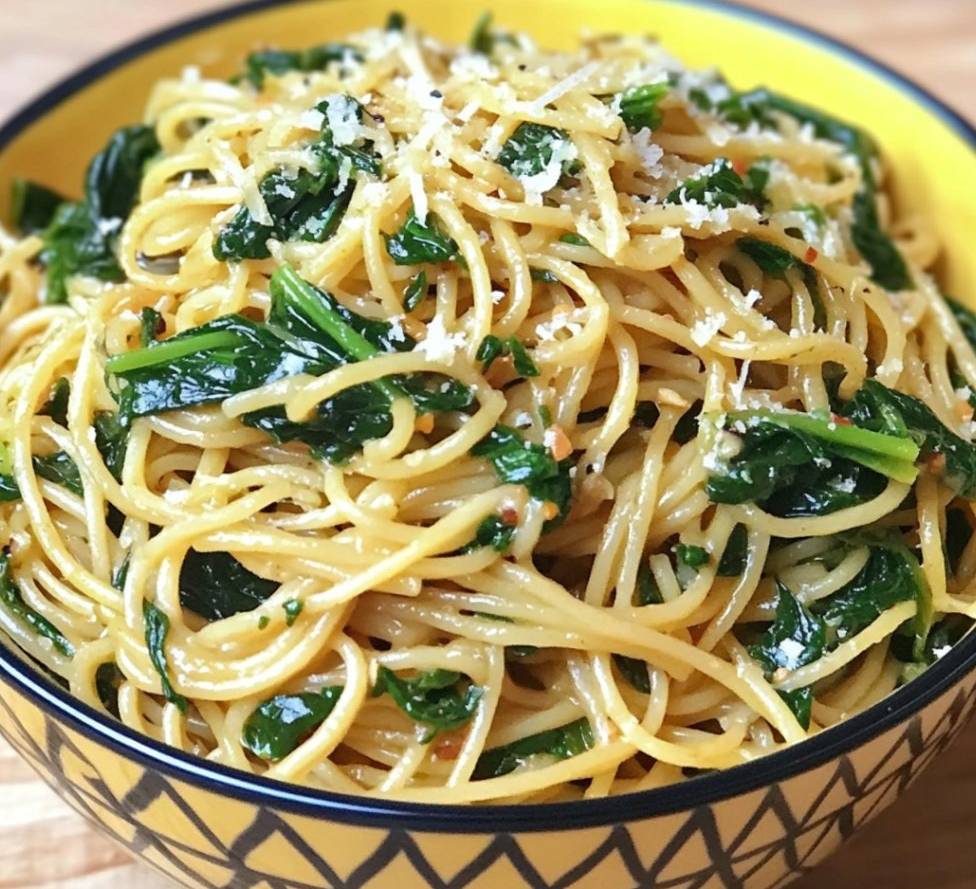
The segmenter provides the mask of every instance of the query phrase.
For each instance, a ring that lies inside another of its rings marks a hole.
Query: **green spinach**
[[[746,180],[737,173],[728,159],[719,157],[711,164],[704,168],[697,174],[684,181],[669,193],[665,199],[665,204],[678,204],[688,201],[693,201],[708,207],[733,208],[741,204],[749,204],[760,205],[764,200],[762,191],[768,176],[764,177],[760,171],[751,175],[747,172]]]
[[[728,414],[726,426],[740,436],[741,448],[734,458],[717,466],[706,481],[706,493],[713,502],[730,503],[756,502],[780,517],[822,515],[857,504],[878,495],[885,486],[884,476],[904,482],[912,482],[917,474],[914,464],[919,448],[907,434],[863,428],[847,419],[788,411],[777,412],[761,410]]]
[[[472,448],[472,455],[486,458],[492,465],[500,481],[511,484],[523,484],[532,497],[540,501],[553,503],[558,509],[558,516],[546,525],[551,526],[564,518],[569,506],[571,497],[570,460],[556,461],[543,446],[526,441],[516,429],[502,425],[496,425],[489,434]]]
[[[0,553],[0,603],[8,613],[27,626],[37,635],[50,641],[56,651],[68,658],[73,657],[75,650],[73,645],[55,625],[24,602],[20,591],[12,575],[10,549],[4,548]]]
[[[426,270],[421,270],[418,274],[413,277],[404,291],[403,301],[403,307],[406,312],[412,312],[428,296],[428,281]]]
[[[114,252],[118,233],[136,201],[145,163],[157,153],[160,147],[153,130],[145,126],[134,126],[117,130],[103,150],[92,159],[85,177],[85,198],[81,202],[60,204],[43,233],[43,248],[39,257],[46,270],[46,303],[63,303],[67,298],[67,278],[81,273],[107,281],[120,281],[124,277]]]
[[[488,370],[497,358],[510,356],[516,371],[521,377],[534,377],[539,376],[539,370],[518,337],[513,336],[502,338],[489,334],[482,341],[476,354],[476,359],[482,362],[484,371]]]
[[[643,129],[655,130],[661,125],[663,115],[659,107],[660,101],[670,93],[670,83],[661,82],[632,87],[619,94],[619,115],[630,132],[635,133]]]
[[[417,265],[423,263],[438,263],[456,260],[459,256],[457,243],[442,231],[436,218],[431,213],[423,223],[417,217],[413,207],[400,229],[394,234],[385,236],[387,252],[396,265]]]
[[[823,620],[813,614],[797,600],[786,586],[777,581],[777,599],[776,618],[755,644],[749,647],[749,654],[762,665],[768,677],[780,669],[792,672],[822,657],[827,647],[826,630]],[[809,728],[812,709],[812,688],[807,687],[779,693],[803,727]]]
[[[539,175],[547,170],[553,162],[558,162],[563,175],[572,175],[580,170],[579,162],[575,160],[575,149],[568,131],[536,123],[522,122],[503,145],[496,161],[513,176],[519,179],[524,179]]]
[[[242,735],[243,745],[256,756],[264,760],[275,762],[282,760],[289,754],[331,714],[343,691],[343,686],[329,686],[318,692],[308,692],[297,694],[280,694],[262,703],[246,720]]]
[[[53,384],[49,398],[40,411],[40,415],[50,416],[56,423],[67,428],[67,412],[70,395],[70,383],[67,378],[61,377]]]
[[[415,677],[402,679],[386,667],[380,667],[373,691],[374,697],[388,693],[400,709],[415,721],[427,726],[430,730],[424,738],[426,744],[440,731],[453,730],[467,723],[473,716],[484,690],[472,684],[463,691],[456,688],[461,677],[458,672],[440,669],[422,672]]]
[[[382,172],[371,143],[359,135],[349,144],[337,145],[330,121],[330,109],[340,118],[361,123],[365,113],[361,104],[351,96],[335,95],[319,103],[316,108],[323,116],[319,138],[309,148],[316,159],[316,169],[292,172],[279,167],[266,174],[258,186],[271,220],[270,224],[257,222],[247,207],[241,207],[231,221],[222,228],[213,245],[214,257],[222,261],[240,261],[244,259],[263,259],[271,257],[267,242],[270,237],[283,241],[296,240],[322,243],[333,235],[347,209],[355,184],[355,170],[377,176]]]
[[[310,72],[324,70],[330,64],[344,61],[348,57],[360,62],[364,59],[360,51],[349,45],[335,42],[318,45],[299,51],[274,49],[263,50],[252,53],[246,58],[244,72],[234,80],[247,80],[258,90],[263,89],[267,75],[279,76],[291,71]]]
[[[964,440],[943,425],[932,411],[919,399],[889,388],[874,379],[865,382],[852,401],[843,408],[844,415],[861,427],[889,436],[899,436],[914,441],[919,451],[919,457],[929,470],[941,475],[947,484],[969,499],[976,497],[976,446]]]
[[[257,322],[240,315],[225,316],[145,348],[111,357],[105,367],[120,383],[119,402],[125,426],[131,418],[221,401],[233,395],[297,373],[320,375],[348,361],[365,360],[383,351],[409,351],[417,344],[397,326],[358,315],[341,305],[335,298],[300,279],[290,267],[278,268],[271,280],[272,307],[267,322]],[[320,404],[311,420],[301,423],[289,421],[280,407],[244,414],[242,422],[260,429],[278,441],[304,441],[322,458],[342,463],[368,440],[384,435],[391,428],[390,401],[402,393],[410,397],[421,412],[460,410],[470,405],[473,397],[467,387],[434,374],[416,374],[353,387]]]
[[[96,671],[95,678],[96,692],[102,704],[108,712],[116,718],[120,718],[118,699],[119,688],[125,678],[114,661],[110,661],[101,664]]]
[[[546,756],[558,760],[564,760],[585,752],[593,747],[595,742],[589,723],[585,717],[561,727],[541,732],[500,747],[488,749],[481,754],[473,774],[473,780],[481,780],[498,777],[511,773],[527,762],[531,757]]]
[[[58,207],[67,201],[64,197],[42,185],[16,177],[12,182],[11,193],[11,213],[15,229],[24,237],[42,232],[50,224]]]
[[[746,566],[748,551],[748,530],[746,526],[740,523],[735,526],[728,539],[725,549],[722,554],[717,570],[718,576],[726,577],[739,576],[744,572]]]
[[[168,616],[152,602],[147,599],[143,603],[143,612],[145,628],[145,639],[150,659],[160,678],[163,695],[167,701],[174,704],[183,713],[187,712],[189,704],[186,698],[176,692],[170,678],[168,660],[165,647],[170,628],[170,621]]]
[[[491,548],[500,553],[504,553],[510,548],[517,526],[508,522],[501,516],[491,515],[482,520],[477,529],[473,540],[460,549],[459,553],[463,554],[487,547]]]
[[[179,581],[180,599],[182,606],[211,621],[219,620],[256,609],[278,589],[278,583],[260,577],[247,569],[236,559],[227,552],[201,552],[191,549],[187,553],[182,564]]]

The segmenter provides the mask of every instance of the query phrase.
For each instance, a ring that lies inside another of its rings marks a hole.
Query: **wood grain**
[[[817,872],[796,885],[796,889],[935,889],[973,889],[976,879],[976,725],[926,775],[925,781],[863,832]],[[858,47],[912,77],[968,117],[976,120],[976,94],[971,85],[976,66],[976,5],[973,0],[825,0],[803,5],[774,0],[752,0],[751,6],[790,15]],[[162,889],[171,884],[141,867],[83,823],[0,740],[0,889]],[[0,81],[0,119],[73,68],[120,43],[159,26],[223,5],[215,0],[51,0],[31,4],[0,0],[0,57],[5,71]]]

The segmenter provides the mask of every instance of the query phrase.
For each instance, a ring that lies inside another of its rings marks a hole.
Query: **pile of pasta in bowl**
[[[224,765],[316,788],[429,802],[555,801],[638,791],[749,761],[812,736],[877,701],[930,666],[972,626],[976,314],[942,295],[930,270],[940,248],[922,220],[894,216],[878,147],[860,128],[766,88],[737,91],[713,71],[689,71],[649,38],[588,36],[574,52],[550,52],[481,18],[467,46],[444,46],[394,13],[383,27],[303,50],[257,49],[229,83],[189,68],[154,87],[142,123],[117,130],[91,162],[77,199],[25,180],[15,183],[13,225],[0,233],[0,528],[0,625],[9,639],[86,703],[157,740]]]

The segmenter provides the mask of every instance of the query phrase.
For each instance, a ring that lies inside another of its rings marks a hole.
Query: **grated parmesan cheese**
[[[123,223],[123,220],[119,218],[110,218],[106,219],[98,219],[96,224],[100,234],[105,235],[112,235],[120,229]]]
[[[557,185],[562,175],[564,163],[577,159],[578,152],[574,144],[568,141],[562,140],[553,144],[552,156],[544,169],[538,173],[530,176],[518,177],[525,190],[526,202],[531,205],[541,205],[543,195]]]
[[[387,319],[390,326],[389,339],[396,342],[406,342],[406,335],[402,323],[405,316],[401,315],[395,315]]]
[[[326,115],[335,145],[340,146],[350,145],[356,142],[362,135],[363,128],[359,120],[357,103],[343,95],[334,95],[326,98]]]
[[[334,194],[339,195],[345,190],[350,178],[352,174],[352,160],[344,154],[341,158],[338,170],[338,177],[336,185],[334,189]]]
[[[556,333],[565,329],[572,335],[578,335],[583,331],[583,325],[575,318],[583,318],[575,312],[562,312],[555,315],[551,320],[535,325],[535,335],[540,342],[548,342],[557,340]]]
[[[788,660],[790,662],[796,664],[801,658],[805,650],[803,644],[794,639],[787,638],[782,640],[779,644],[778,648]]]
[[[845,493],[853,493],[856,488],[856,482],[855,478],[851,476],[847,476],[836,480],[831,486],[835,490]]]
[[[452,59],[449,70],[451,74],[456,76],[460,79],[468,81],[493,81],[499,77],[499,71],[484,55],[465,53]]]
[[[463,332],[449,333],[446,329],[442,316],[438,314],[428,323],[424,340],[416,346],[416,350],[421,352],[431,361],[449,364],[453,362],[457,350],[464,348],[467,344],[467,338]]]
[[[664,172],[661,162],[664,156],[663,148],[651,141],[652,135],[651,129],[644,127],[632,136],[632,143],[640,159],[645,173],[655,179],[660,178]]]
[[[690,335],[694,343],[700,347],[705,347],[715,336],[721,328],[727,321],[727,317],[723,312],[714,313],[709,309],[706,313],[706,317],[697,321],[691,329]]]
[[[299,116],[298,121],[300,127],[317,131],[321,129],[325,121],[325,115],[320,111],[316,109],[304,110]]]

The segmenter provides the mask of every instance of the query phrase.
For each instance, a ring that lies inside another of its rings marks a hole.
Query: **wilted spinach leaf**
[[[730,535],[717,569],[718,576],[727,577],[740,575],[745,571],[748,549],[748,530],[744,524],[737,524]]]
[[[789,411],[756,411],[730,414],[726,425],[741,436],[741,447],[736,456],[713,472],[706,481],[706,491],[713,502],[738,503],[753,501],[779,516],[823,515],[864,501],[879,494],[884,487],[884,475],[907,483],[913,481],[916,474],[914,462],[919,450],[908,434],[887,430],[883,433],[829,417]]]
[[[143,611],[145,627],[145,638],[150,659],[160,678],[163,694],[167,701],[176,705],[181,712],[186,713],[188,708],[188,700],[176,692],[170,678],[168,660],[165,647],[170,627],[169,617],[152,602],[147,599],[143,603]]]
[[[0,553],[0,603],[12,616],[26,625],[38,635],[50,641],[55,649],[66,657],[73,657],[75,648],[59,629],[46,618],[25,603],[12,575],[9,550],[5,547]]]
[[[66,282],[70,276],[78,274],[88,275],[107,281],[119,281],[124,278],[114,253],[116,237],[136,201],[145,163],[158,152],[160,147],[152,128],[141,125],[119,129],[111,138],[103,150],[94,156],[87,170],[85,181],[85,198],[82,202],[61,204],[43,234],[44,245],[39,257],[47,271],[46,303],[62,303],[67,299]]]
[[[765,184],[765,178],[748,176],[745,180],[737,173],[728,159],[718,158],[694,176],[687,179],[669,193],[665,199],[666,204],[678,204],[688,201],[694,201],[709,207],[733,208],[741,204],[752,204],[759,205],[764,200],[761,189]]]
[[[458,551],[462,554],[486,547],[490,547],[500,553],[506,552],[510,546],[518,525],[507,523],[502,516],[491,515],[482,520],[477,529],[474,539]]]
[[[524,179],[539,175],[547,170],[553,162],[558,163],[563,174],[571,175],[579,170],[575,149],[568,131],[536,123],[522,122],[503,145],[496,161],[517,179]]]
[[[431,213],[423,223],[417,217],[415,211],[412,207],[400,230],[392,235],[385,235],[387,252],[396,265],[415,265],[423,263],[436,263],[452,261],[458,257],[458,244],[442,231],[435,217]]]
[[[539,375],[539,370],[518,337],[512,336],[503,339],[489,333],[482,341],[476,354],[476,359],[482,362],[484,371],[488,370],[496,359],[507,356],[511,356],[515,370],[521,377],[535,377]]]
[[[595,742],[589,723],[585,717],[561,727],[538,733],[500,747],[488,749],[481,754],[473,774],[473,781],[503,776],[514,771],[533,756],[548,756],[558,760],[564,760],[585,752],[593,747]]]
[[[343,686],[329,686],[318,693],[280,694],[262,703],[245,722],[242,737],[243,745],[259,758],[274,762],[280,761],[289,754],[329,716],[339,699],[343,690]]]
[[[440,669],[422,672],[415,677],[402,679],[386,667],[380,667],[373,695],[389,694],[400,709],[415,721],[427,726],[433,730],[423,740],[430,741],[438,731],[456,729],[471,719],[483,694],[483,689],[472,684],[462,692],[457,687],[461,677],[457,672]]]
[[[351,312],[330,295],[300,279],[290,267],[279,268],[271,278],[272,307],[267,322],[257,322],[240,315],[228,315],[144,348],[112,357],[105,366],[121,382],[118,398],[125,423],[131,418],[221,401],[233,395],[301,372],[318,376],[344,363],[367,359],[384,351],[410,351],[416,343],[398,327]],[[310,421],[298,423],[288,420],[282,408],[270,408],[243,415],[242,420],[281,441],[301,440],[326,459],[341,462],[361,447],[365,441],[386,434],[391,426],[390,403],[401,394],[410,397],[420,412],[461,410],[471,404],[473,396],[467,387],[434,374],[413,374],[353,387],[318,405]]]
[[[179,579],[180,601],[184,607],[209,620],[219,620],[256,609],[278,589],[278,583],[260,577],[247,569],[236,559],[227,552],[200,552],[190,549],[184,558]]]
[[[792,672],[823,657],[827,643],[824,622],[805,608],[785,585],[777,581],[777,599],[776,618],[755,644],[749,647],[749,654],[763,666],[768,677],[780,669]],[[809,728],[812,706],[812,690],[808,687],[779,693],[804,728]]]
[[[271,219],[271,224],[257,222],[247,207],[241,207],[233,219],[221,229],[213,245],[214,257],[222,261],[239,261],[245,259],[263,259],[271,256],[266,240],[273,238],[282,241],[297,240],[322,243],[334,234],[352,197],[356,169],[378,176],[382,169],[370,143],[360,136],[338,145],[330,120],[336,119],[361,123],[365,112],[361,104],[351,96],[335,95],[319,103],[315,109],[324,115],[319,138],[309,149],[316,158],[318,166],[313,170],[288,171],[279,167],[266,174],[258,187]]]
[[[61,426],[67,427],[67,412],[70,393],[70,384],[67,378],[61,377],[53,384],[48,401],[42,407],[39,413],[50,417]]]
[[[560,510],[555,523],[565,516],[571,499],[570,460],[557,462],[543,446],[526,441],[518,431],[503,425],[496,425],[489,434],[472,448],[471,455],[484,457],[490,461],[500,481],[507,483],[525,485],[531,497],[544,502],[551,502]]]
[[[50,224],[58,207],[67,199],[42,185],[16,177],[12,182],[11,195],[11,213],[15,229],[24,237],[41,232]]]
[[[888,388],[874,379],[865,382],[852,401],[843,408],[843,413],[859,426],[891,436],[909,437],[918,445],[920,458],[929,470],[943,476],[945,482],[967,498],[976,497],[976,446],[964,440],[943,425],[927,405],[915,397]]]
[[[314,46],[304,50],[289,50],[271,49],[254,52],[247,57],[244,72],[236,79],[247,79],[256,89],[261,90],[268,75],[279,76],[293,70],[307,72],[324,70],[329,64],[342,61],[348,56],[360,62],[364,59],[359,51],[350,45],[334,42]]]
[[[855,578],[831,596],[813,603],[812,610],[823,620],[831,647],[859,633],[890,608],[902,601],[916,600],[917,612],[914,624],[915,648],[919,656],[923,653],[932,620],[932,596],[918,561],[912,552],[896,534],[847,536],[846,542],[852,545],[868,545],[870,550],[869,560]]]
[[[663,119],[663,115],[658,104],[670,91],[670,85],[666,82],[661,82],[632,87],[624,91],[619,98],[619,115],[630,132],[635,133],[646,128],[652,130],[659,128]]]
[[[119,687],[125,678],[113,660],[100,665],[96,671],[95,680],[96,691],[99,699],[108,712],[116,718],[120,716],[118,700],[118,693]]]

